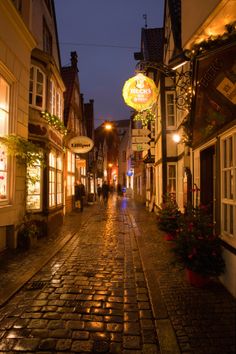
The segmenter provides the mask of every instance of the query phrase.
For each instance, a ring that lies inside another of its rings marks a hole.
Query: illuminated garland
[[[46,111],[42,111],[41,114],[42,117],[47,121],[49,125],[53,127],[61,133],[61,134],[66,135],[67,135],[67,130],[63,123],[57,116],[53,115],[50,113]]]
[[[133,120],[136,121],[141,121],[143,126],[147,125],[150,122],[155,120],[155,116],[149,108],[148,110],[146,110],[139,112],[135,115]]]
[[[236,21],[234,22],[225,26],[226,31],[221,35],[215,36],[209,36],[208,39],[194,45],[190,50],[186,50],[185,55],[191,59],[192,59],[198,55],[203,53],[216,47],[227,43],[230,41],[232,41],[236,40]]]

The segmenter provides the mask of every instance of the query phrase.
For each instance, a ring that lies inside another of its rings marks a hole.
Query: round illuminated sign
[[[138,111],[142,111],[147,109],[151,107],[155,103],[157,96],[157,89],[155,84],[153,80],[140,73],[126,81],[123,88],[123,92],[122,92],[124,100],[128,106],[130,106]]]
[[[86,153],[90,151],[93,148],[94,144],[94,143],[89,137],[85,136],[78,136],[73,138],[69,141],[68,146],[71,150],[72,152],[77,153]]]

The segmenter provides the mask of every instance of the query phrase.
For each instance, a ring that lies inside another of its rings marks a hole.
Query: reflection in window
[[[28,181],[27,192],[27,198],[26,202],[27,210],[40,210],[41,208],[41,169],[40,162],[38,165],[29,167],[27,169],[27,174],[34,178],[35,183],[32,183],[32,181]]]

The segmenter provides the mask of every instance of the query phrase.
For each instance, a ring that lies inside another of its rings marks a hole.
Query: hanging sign
[[[155,103],[157,96],[157,89],[155,84],[153,80],[146,76],[141,73],[140,73],[126,81],[123,88],[123,92],[122,92],[125,103],[133,108],[138,111],[142,111],[147,109],[151,107]]]
[[[85,136],[78,136],[69,140],[68,146],[70,150],[74,153],[86,153],[93,149],[94,143],[89,137]]]

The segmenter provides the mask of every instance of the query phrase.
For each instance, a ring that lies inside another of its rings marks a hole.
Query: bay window
[[[0,137],[3,137],[9,133],[9,114],[10,86],[6,80],[0,75]],[[6,149],[4,145],[0,143],[0,202],[8,200],[8,178],[9,168],[7,158]]]
[[[45,106],[45,82],[46,84],[45,74],[38,67],[34,66],[32,66],[30,70],[30,77],[29,98],[29,104],[35,108],[39,109],[44,110]]]
[[[57,86],[54,80],[50,80],[49,97],[49,104],[50,102],[49,112],[53,115],[57,116],[58,118],[62,120],[62,93],[60,89]]]

